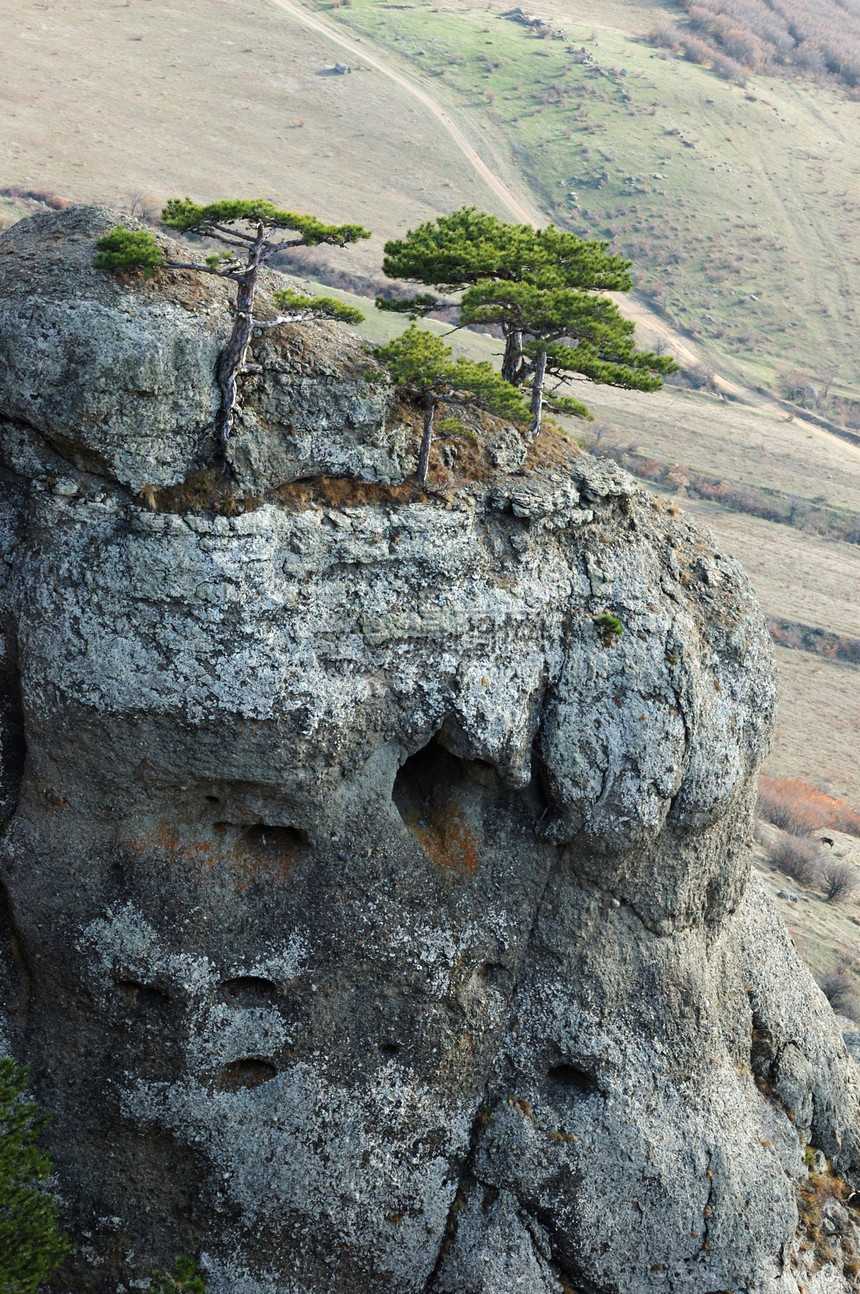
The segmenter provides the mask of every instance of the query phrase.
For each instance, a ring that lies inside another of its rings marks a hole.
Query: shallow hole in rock
[[[550,1096],[572,1099],[585,1097],[592,1094],[598,1090],[593,1076],[579,1066],[569,1063],[563,1063],[550,1068],[547,1074],[547,1086]]]
[[[511,972],[504,964],[497,962],[488,962],[479,968],[478,975],[481,980],[500,989],[507,988],[511,979]]]
[[[423,815],[432,816],[434,810],[453,788],[463,781],[462,761],[444,749],[434,737],[425,747],[407,758],[397,772],[393,790],[393,800],[402,818],[411,826],[415,820],[421,820]]]
[[[117,980],[116,985],[125,1000],[132,1005],[151,1010],[164,1010],[172,1005],[172,999],[167,992],[153,985],[131,980]]]
[[[276,1077],[277,1073],[276,1067],[269,1062],[258,1058],[244,1058],[229,1063],[222,1068],[217,1077],[216,1081],[218,1085],[224,1088],[236,1090],[240,1088],[254,1088]]]
[[[398,1055],[402,1050],[399,1044],[392,1042],[388,1042],[380,1044],[379,1049],[380,1053],[386,1057],[392,1057]]]
[[[475,814],[475,795],[486,797],[486,767],[479,769],[477,777],[471,777],[473,762],[460,759],[449,752],[434,738],[422,749],[406,759],[396,775],[392,797],[401,819],[438,866],[473,875],[480,866],[480,839],[472,824]]]
[[[269,1006],[275,1003],[279,995],[279,989],[276,983],[264,977],[252,976],[239,976],[224,982],[220,985],[219,994],[220,1000],[229,1005],[240,1007],[256,1007]]]
[[[224,837],[233,837],[233,843],[243,851],[262,857],[293,857],[308,846],[307,832],[292,826],[261,824],[245,825],[226,822],[215,822],[212,829],[216,835]]]
[[[205,798],[207,802],[216,804],[220,802],[218,796],[212,795],[207,795]]]
[[[765,1023],[757,1013],[753,1010],[751,1026],[750,1053],[750,1068],[754,1077],[759,1085],[769,1085],[773,1078],[773,1069],[776,1056],[776,1049],[772,1033]]]
[[[247,828],[241,833],[241,840],[243,845],[261,853],[292,853],[307,845],[307,833],[291,826],[257,824]]]

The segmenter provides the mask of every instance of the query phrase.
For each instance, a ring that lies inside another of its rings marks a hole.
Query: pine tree
[[[596,383],[652,392],[662,388],[662,376],[678,370],[673,358],[634,350],[634,326],[608,297],[555,285],[546,278],[538,284],[523,283],[481,282],[466,290],[459,305],[462,324],[500,324],[507,334],[517,334],[521,351],[520,380],[531,385],[532,433],[540,432],[547,376],[565,381],[572,375],[581,375]],[[575,399],[552,397],[551,405],[556,411],[592,418],[587,406]]]
[[[261,320],[254,317],[254,302],[260,271],[278,253],[292,247],[328,244],[342,247],[371,235],[359,225],[326,225],[315,217],[279,210],[266,200],[228,200],[202,206],[187,199],[171,199],[162,210],[164,226],[180,232],[211,239],[231,249],[196,261],[170,261],[151,232],[117,226],[97,243],[96,267],[118,271],[138,268],[149,278],[160,268],[191,270],[228,279],[237,284],[233,331],[217,362],[216,375],[221,397],[214,430],[223,456],[232,433],[238,399],[238,379],[241,373],[259,371],[245,362],[253,332],[324,315],[358,323],[363,317],[360,313],[328,297],[319,298],[289,291],[274,294],[277,306],[285,312],[273,319]]]
[[[633,328],[611,300],[597,293],[632,289],[631,262],[608,251],[608,243],[584,239],[550,226],[540,231],[524,224],[509,224],[469,207],[410,231],[404,239],[387,242],[383,267],[387,275],[463,294],[458,301],[446,301],[424,292],[405,300],[377,299],[377,307],[417,316],[439,309],[456,310],[462,324],[498,324],[506,341],[501,375],[514,386],[531,383],[533,428],[539,431],[547,373],[562,380],[575,372],[598,382],[647,390],[660,389],[662,376],[677,369],[673,359],[634,351]],[[590,417],[582,402],[569,399],[553,401],[558,410]]]
[[[156,1270],[153,1274],[149,1294],[206,1294],[205,1284],[194,1261],[182,1255],[176,1255],[174,1263],[174,1271]]]
[[[400,337],[376,350],[376,357],[387,366],[396,385],[415,398],[420,398],[424,405],[424,422],[416,476],[422,487],[426,482],[436,409],[440,403],[474,406],[505,417],[522,418],[527,416],[528,409],[520,394],[493,370],[489,362],[474,362],[462,358],[452,361],[452,351],[440,337],[413,324]]]
[[[72,1246],[57,1227],[55,1202],[42,1185],[52,1170],[49,1157],[37,1147],[36,1137],[49,1119],[35,1103],[22,1099],[29,1078],[27,1070],[6,1057],[0,1059],[0,1294],[34,1294],[41,1283],[48,1279]]]

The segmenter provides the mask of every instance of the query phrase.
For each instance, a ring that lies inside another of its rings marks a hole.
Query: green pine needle
[[[165,255],[152,233],[147,230],[130,230],[120,224],[96,242],[97,252],[94,262],[95,268],[121,271],[131,269],[140,269],[146,278],[151,277],[165,262]]]
[[[52,1170],[50,1159],[37,1145],[37,1136],[49,1119],[36,1104],[22,1099],[28,1080],[28,1070],[6,1057],[0,1059],[0,1294],[35,1294],[39,1286],[48,1279],[72,1247],[57,1225],[55,1202],[43,1185]]]

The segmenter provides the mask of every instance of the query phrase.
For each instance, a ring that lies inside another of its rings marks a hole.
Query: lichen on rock
[[[497,470],[429,494],[394,490],[413,470],[417,444],[371,358],[333,325],[296,330],[258,349],[264,373],[248,377],[232,463],[257,505],[240,515],[152,510],[137,496],[143,486],[170,486],[200,467],[211,411],[213,358],[229,317],[221,290],[172,279],[97,283],[86,259],[110,214],[74,209],[17,226],[0,243],[31,255],[38,271],[0,293],[0,349],[11,365],[0,407],[0,749],[5,827],[0,854],[8,910],[0,972],[18,986],[8,995],[9,1037],[53,1111],[53,1155],[71,1226],[90,1236],[61,1279],[76,1294],[139,1281],[177,1252],[203,1254],[212,1294],[557,1294],[691,1294],[728,1289],[780,1294],[853,1289],[850,1207],[826,1256],[796,1202],[808,1179],[804,1148],[820,1149],[835,1180],[858,1179],[858,1075],[830,1011],[749,872],[750,809],[756,771],[770,738],[775,698],[769,639],[746,577],[705,532],[642,492],[622,471],[577,452],[543,463],[517,431],[497,426]],[[282,497],[283,485],[318,474],[364,489],[339,503]],[[13,332],[65,298],[44,317],[44,365],[32,364]],[[126,317],[104,344],[90,345],[96,318]]]

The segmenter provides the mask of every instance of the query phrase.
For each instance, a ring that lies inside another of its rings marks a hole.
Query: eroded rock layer
[[[430,495],[364,492],[333,506],[279,496],[283,483],[320,474],[391,486],[415,469],[416,435],[393,417],[389,386],[355,341],[329,326],[298,329],[257,356],[265,371],[249,382],[232,461],[254,505],[241,515],[149,510],[138,491],[174,485],[202,464],[214,399],[210,370],[230,322],[224,296],[163,273],[147,284],[99,277],[88,261],[110,215],[76,209],[21,225],[0,239],[0,264],[40,262],[30,284],[16,276],[0,302],[0,351],[9,359],[0,420],[0,731],[6,1033],[50,1109],[58,1187],[80,1248],[56,1287],[81,1293],[132,1287],[178,1251],[200,1256],[213,1294],[719,1294],[819,1294],[856,1288],[847,1187],[860,1166],[857,1072],[827,1006],[749,872],[748,841],[753,778],[769,737],[775,698],[768,638],[745,576],[704,533],[586,454],[543,468],[514,427],[489,431],[495,474]],[[821,1217],[797,1210],[813,1147]],[[20,343],[21,319],[43,321],[41,361]]]

